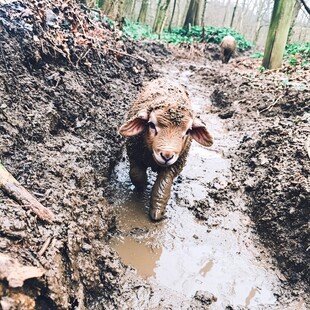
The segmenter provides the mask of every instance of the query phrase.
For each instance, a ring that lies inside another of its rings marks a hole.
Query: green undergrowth
[[[306,42],[308,43],[296,43],[288,44],[286,47],[284,56],[287,61],[292,65],[309,65],[310,51],[310,42]]]
[[[309,65],[310,53],[310,43],[308,42],[306,43],[297,43],[287,44],[285,48],[284,56],[283,58],[285,62],[290,64],[291,65],[303,65],[301,66]],[[263,58],[263,52],[256,52],[251,55],[251,58]]]
[[[152,40],[159,40],[163,42],[167,42],[176,44],[176,45],[184,43],[200,42],[204,41],[219,44],[224,36],[231,35],[235,37],[239,50],[242,51],[249,50],[253,45],[245,39],[242,35],[232,29],[228,28],[221,28],[208,26],[204,28],[198,26],[194,26],[187,30],[183,28],[174,28],[169,32],[168,30],[164,30],[160,37],[156,34],[152,32],[152,30],[150,26],[127,20],[123,29],[125,35],[140,40],[144,38]]]

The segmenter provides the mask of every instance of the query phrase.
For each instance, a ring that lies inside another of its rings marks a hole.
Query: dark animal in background
[[[174,178],[180,173],[186,162],[192,139],[205,146],[212,146],[213,140],[202,120],[193,113],[188,94],[184,87],[166,78],[161,78],[153,81],[146,85],[138,96],[129,110],[126,122],[119,128],[119,132],[122,136],[127,137],[126,146],[130,164],[130,177],[132,182],[136,188],[141,190],[146,188],[147,182],[147,168],[151,167],[153,171],[157,172],[157,178],[153,186],[150,201],[150,217],[154,220],[159,220],[163,217],[170,194]]]
[[[222,63],[228,63],[231,57],[234,53],[236,49],[236,41],[234,37],[232,36],[225,36],[222,40],[220,44],[221,51],[221,55]]]

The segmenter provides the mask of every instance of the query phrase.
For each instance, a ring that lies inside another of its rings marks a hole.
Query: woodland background
[[[265,43],[275,0],[161,0],[157,1],[153,0],[87,0],[85,3],[90,6],[96,7],[102,12],[110,18],[114,20],[120,16],[124,16],[128,19],[152,26],[156,31],[156,15],[158,11],[167,11],[164,23],[165,28],[189,26],[186,22],[188,18],[192,18],[194,25],[203,26],[229,27],[244,35],[246,39],[255,44],[258,49],[262,49]],[[288,43],[305,42],[310,42],[310,16],[307,7],[309,8],[309,3],[305,0],[299,0],[295,2],[293,16],[291,23],[291,28]]]

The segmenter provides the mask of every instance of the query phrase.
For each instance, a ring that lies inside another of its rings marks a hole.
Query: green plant
[[[299,53],[303,54],[307,54],[309,58],[310,54],[310,42],[305,42],[307,43],[294,43],[286,45],[285,53],[288,55],[294,55]]]
[[[310,52],[310,42],[305,42],[307,43],[296,43],[288,44],[286,47],[284,56],[286,61],[287,61],[292,65],[299,65],[299,64],[303,66],[309,64]]]
[[[263,66],[260,66],[258,69],[259,72],[261,73],[265,71],[267,69]]]
[[[289,64],[292,65],[297,65],[298,64],[298,60],[294,57],[290,57]]]
[[[254,53],[250,56],[250,57],[254,59],[258,59],[263,57],[263,52],[256,52]]]

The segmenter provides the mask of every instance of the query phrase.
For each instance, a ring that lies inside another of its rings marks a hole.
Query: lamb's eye
[[[154,123],[152,122],[148,122],[149,128],[150,128],[155,130],[156,128]]]

